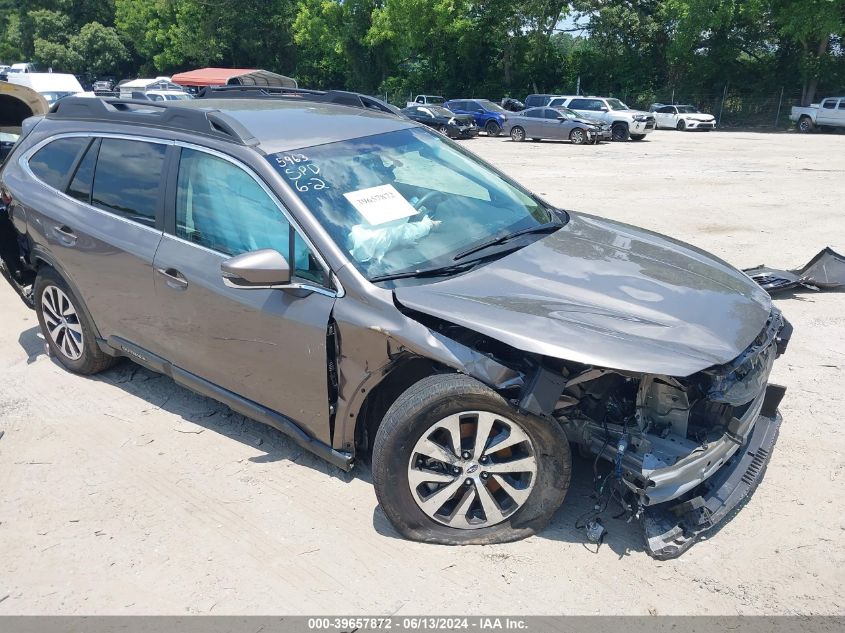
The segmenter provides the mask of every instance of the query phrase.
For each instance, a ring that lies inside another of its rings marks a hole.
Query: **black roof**
[[[272,153],[387,132],[414,126],[407,118],[366,107],[342,105],[304,98],[236,98],[230,96],[222,98],[205,98],[189,100],[156,102],[144,100],[128,100],[91,97],[69,97],[56,103],[46,117],[52,120],[65,120],[113,123],[125,123],[130,125],[176,130],[262,148],[265,152]]]

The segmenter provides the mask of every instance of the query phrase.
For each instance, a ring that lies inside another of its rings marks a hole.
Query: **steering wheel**
[[[442,195],[442,192],[438,191],[430,191],[425,194],[418,200],[412,205],[416,210],[420,210],[424,204],[434,198],[434,197]]]
[[[414,208],[419,211],[425,203],[429,201],[438,196],[443,195],[443,192],[437,191],[430,191],[422,196],[422,197],[413,204]],[[429,210],[428,216],[432,216],[434,212]]]

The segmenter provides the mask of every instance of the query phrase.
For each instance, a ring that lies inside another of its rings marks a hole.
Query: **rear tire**
[[[485,126],[485,130],[488,136],[493,137],[497,137],[501,134],[502,128],[494,121],[489,121]]]
[[[408,388],[390,407],[376,435],[373,451],[373,479],[377,498],[387,517],[400,534],[411,540],[452,545],[501,543],[517,540],[534,534],[546,525],[565,497],[570,482],[571,456],[566,438],[558,424],[520,413],[495,392],[476,380],[461,374],[440,374],[427,377]]]
[[[46,267],[39,270],[34,286],[35,309],[42,333],[53,356],[68,370],[83,375],[96,374],[112,366],[118,360],[102,352],[98,346],[95,330],[80,300],[76,297],[62,277],[52,268]]]
[[[513,141],[518,142],[523,142],[526,137],[524,129],[519,126],[516,126],[511,129],[510,135]]]
[[[611,128],[612,140],[618,142],[627,141],[629,138],[629,129],[627,124],[620,122],[618,122],[613,124]]]

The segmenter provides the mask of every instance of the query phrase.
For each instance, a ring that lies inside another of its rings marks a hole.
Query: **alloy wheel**
[[[83,354],[84,337],[82,327],[76,310],[66,293],[54,284],[45,288],[42,294],[41,305],[48,336],[49,336],[57,348],[70,360],[78,360]]]
[[[501,523],[523,506],[531,494],[537,474],[537,462],[535,450],[527,433],[516,423],[503,416],[484,411],[467,411],[444,418],[429,427],[416,443],[411,453],[407,473],[413,499],[425,514],[441,524],[458,529],[476,529],[488,527]]]
[[[575,128],[577,129],[573,130],[570,136],[570,140],[575,144],[582,144],[586,142],[586,136],[585,131],[579,128]]]

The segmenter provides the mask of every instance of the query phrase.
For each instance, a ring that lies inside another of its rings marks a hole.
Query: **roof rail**
[[[393,114],[398,114],[390,105],[377,98],[360,93],[337,90],[330,90],[326,91],[300,88],[253,86],[233,85],[204,87],[196,96],[197,99],[214,98],[232,98],[285,99],[342,105],[364,109],[371,109]]]
[[[123,123],[178,130],[235,141],[245,145],[255,145],[259,141],[242,124],[219,110],[207,110],[184,107],[167,103],[133,99],[127,100],[93,97],[68,97],[55,103],[45,118],[60,120],[81,120]]]

